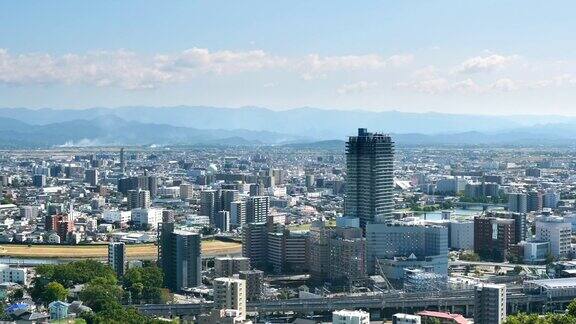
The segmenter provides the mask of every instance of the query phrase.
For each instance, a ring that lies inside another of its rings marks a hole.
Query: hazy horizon
[[[250,105],[246,106],[220,106],[204,105],[184,104],[165,106],[144,105],[134,104],[136,105],[114,106],[98,106],[72,107],[22,106],[0,106],[0,109],[20,109],[41,110],[45,109],[58,110],[70,110],[113,109],[132,108],[136,107],[147,108],[169,109],[172,108],[196,108],[200,107],[204,108],[225,109],[249,109],[254,108],[280,112],[303,109],[313,109],[329,111],[344,111],[348,112],[352,111],[374,113],[390,113],[394,112],[398,113],[415,114],[439,114],[450,115],[507,117],[520,117],[524,116],[533,117],[543,116],[554,117],[576,117],[576,111],[572,114],[529,113],[531,112],[504,114],[477,112],[446,112],[429,110],[427,111],[404,111],[397,109],[386,109],[374,110],[366,109],[361,107],[357,108],[343,108],[321,107],[309,106],[297,107],[279,108],[259,106]]]

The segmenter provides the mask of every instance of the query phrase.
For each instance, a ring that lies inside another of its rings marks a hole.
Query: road
[[[328,312],[340,309],[387,309],[398,310],[406,307],[418,309],[426,309],[431,307],[441,309],[449,309],[453,307],[463,308],[467,311],[471,311],[474,306],[474,290],[461,290],[444,292],[440,294],[426,293],[401,293],[379,294],[354,294],[329,298],[275,300],[266,300],[247,303],[247,311],[264,313],[283,312],[294,312],[306,314],[317,312]],[[194,315],[205,313],[214,306],[212,302],[196,304],[155,304],[139,305],[135,307],[145,314],[159,316],[175,316]],[[541,305],[548,302],[555,303],[561,302],[566,303],[572,300],[574,296],[560,297],[556,300],[551,300],[545,295],[526,295],[518,288],[511,288],[507,295],[507,303],[511,306],[516,306],[528,304]]]

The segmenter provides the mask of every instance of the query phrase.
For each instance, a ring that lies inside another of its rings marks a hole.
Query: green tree
[[[23,298],[24,296],[24,290],[20,288],[18,288],[9,293],[9,294],[8,298],[10,302],[14,302],[19,300]]]
[[[65,301],[68,295],[68,290],[61,284],[57,282],[50,282],[46,287],[46,288],[43,293],[42,299],[45,304],[48,304],[54,301],[58,300]]]
[[[77,284],[83,284],[88,282],[95,278],[100,277],[115,278],[115,273],[110,267],[95,260],[83,260],[65,264],[57,265],[42,265],[37,267],[36,270],[37,276],[46,278],[50,281],[54,281],[58,282],[64,286],[69,288]]]
[[[555,259],[553,255],[550,253],[548,253],[546,257],[546,261],[545,261],[547,265],[549,265],[553,263]]]
[[[110,280],[107,278],[96,278],[86,285],[80,294],[80,299],[89,307],[91,307],[94,312],[98,312],[111,309],[117,310],[122,308],[120,302],[123,295],[123,289],[117,285],[116,280]]]
[[[289,299],[291,296],[291,294],[289,290],[287,289],[282,289],[280,290],[279,299]]]
[[[480,256],[472,251],[465,251],[461,253],[459,259],[464,261],[468,261],[475,262],[480,261]]]
[[[128,270],[122,280],[124,289],[130,292],[132,301],[134,303],[139,303],[143,302],[152,303],[162,303],[166,302],[165,297],[166,295],[162,293],[163,273],[161,269],[154,265],[155,266],[151,266],[140,268],[133,268]]]
[[[570,303],[567,308],[567,314],[571,316],[576,317],[576,299],[571,302]]]

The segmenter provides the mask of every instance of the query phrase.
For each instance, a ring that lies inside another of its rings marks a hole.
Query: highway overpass
[[[470,289],[437,293],[397,293],[381,294],[377,293],[365,294],[356,294],[327,298],[305,299],[267,300],[247,303],[247,311],[263,314],[298,313],[302,314],[325,313],[341,309],[363,309],[369,311],[377,316],[383,316],[387,317],[396,312],[413,312],[426,309],[443,310],[464,314],[472,317],[474,305],[474,291]],[[554,299],[543,295],[531,295],[523,293],[520,288],[510,288],[507,294],[507,301],[509,312],[514,313],[521,311],[540,312],[565,309],[566,305],[576,296],[571,296]],[[209,312],[212,307],[212,303],[204,303],[200,304],[177,304],[167,305],[153,304],[136,306],[143,314],[166,317],[172,317],[191,316]]]

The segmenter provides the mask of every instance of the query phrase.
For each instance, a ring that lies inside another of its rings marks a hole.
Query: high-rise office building
[[[136,181],[138,185],[138,189],[144,190],[148,190],[149,188],[149,177],[146,175],[141,175],[135,178],[137,179]]]
[[[230,215],[230,221],[232,226],[239,227],[243,226],[246,222],[246,202],[244,201],[233,201],[235,202],[231,202]]]
[[[508,209],[510,212],[519,213],[527,213],[528,211],[527,196],[525,193],[509,193],[508,196]]]
[[[553,190],[549,190],[544,193],[543,198],[543,207],[546,208],[556,209],[558,207],[558,203],[560,200],[560,194],[557,192]]]
[[[124,178],[120,178],[118,181],[118,191],[122,193],[123,195],[127,195],[129,190],[134,190],[138,189],[138,178],[134,177],[128,177]]]
[[[474,323],[481,324],[501,324],[505,322],[506,318],[506,285],[500,284],[480,284],[475,287],[474,319]]]
[[[161,223],[158,231],[159,235],[158,254],[158,263],[164,273],[164,285],[173,291],[181,291],[186,288],[195,287],[201,284],[202,275],[201,274],[202,265],[201,258],[201,235],[196,233],[174,230],[174,223]]]
[[[525,171],[525,175],[528,177],[537,177],[535,178],[541,177],[541,169],[537,168],[527,168]]]
[[[527,211],[530,212],[537,211],[541,211],[543,206],[543,193],[539,191],[530,191],[527,196]]]
[[[193,197],[194,192],[194,188],[193,185],[189,184],[181,184],[180,187],[180,195],[181,199],[185,200],[192,199]]]
[[[88,169],[86,170],[85,171],[85,182],[90,184],[92,186],[96,186],[99,182],[99,171],[96,169]]]
[[[162,212],[162,222],[171,223],[175,222],[175,214],[174,210],[167,209],[163,209]]]
[[[220,229],[221,232],[229,232],[230,230],[230,212],[223,210],[217,212],[215,217],[214,220],[214,226],[219,229]]]
[[[394,144],[389,136],[378,133],[370,133],[364,128],[359,128],[357,136],[350,136],[346,146],[346,155],[347,175],[345,209],[345,216],[360,218],[360,227],[365,228],[367,223],[382,223],[392,220],[392,212],[394,207],[393,194],[393,152]]]
[[[246,203],[246,223],[252,223],[265,222],[269,214],[270,202],[269,197],[265,196],[253,196],[249,197]]]
[[[519,243],[517,242],[525,241],[527,237],[527,225],[526,214],[522,213],[511,213],[506,217],[514,220],[515,231],[514,236],[514,243]]]
[[[147,190],[136,189],[134,190],[129,190],[128,193],[127,199],[128,209],[132,209],[141,208],[145,209],[149,207],[150,207],[151,203],[150,198],[150,192]]]
[[[35,174],[37,175],[33,175],[33,185],[38,188],[41,188],[46,186],[46,176],[43,174]]]
[[[239,196],[239,192],[238,190],[230,189],[223,189],[218,192],[216,204],[217,211],[225,210],[226,211],[231,211],[231,203],[238,200]]]
[[[153,175],[154,176],[148,176],[148,187],[145,189],[149,190],[151,198],[156,198],[158,193],[158,177]]]
[[[260,196],[264,194],[264,190],[265,188],[263,184],[261,183],[254,183],[249,185],[249,195],[252,196]]]
[[[266,250],[267,264],[269,264],[272,269],[273,273],[279,274],[283,273],[284,269],[284,261],[285,257],[284,253],[285,233],[281,232],[271,232],[267,233],[267,248]]]
[[[510,254],[512,245],[516,243],[516,225],[514,219],[510,219],[490,217],[476,217],[474,220],[474,252],[484,258],[496,261],[505,261]]]
[[[112,268],[115,272],[118,277],[122,277],[124,275],[126,268],[126,248],[125,243],[121,242],[110,242],[108,245],[108,263]]]
[[[126,167],[125,153],[124,148],[121,148],[120,151],[120,163],[121,171],[124,172]]]
[[[242,228],[242,255],[249,258],[252,266],[256,268],[265,264],[267,260],[267,246],[268,236],[267,223],[262,222],[258,223],[247,223]]]
[[[305,185],[308,190],[312,190],[315,186],[315,183],[314,174],[306,174],[305,177]]]
[[[211,222],[213,222],[216,211],[217,213],[216,207],[217,197],[216,199],[217,194],[217,190],[205,190],[200,192],[200,215],[204,216],[208,216]]]

